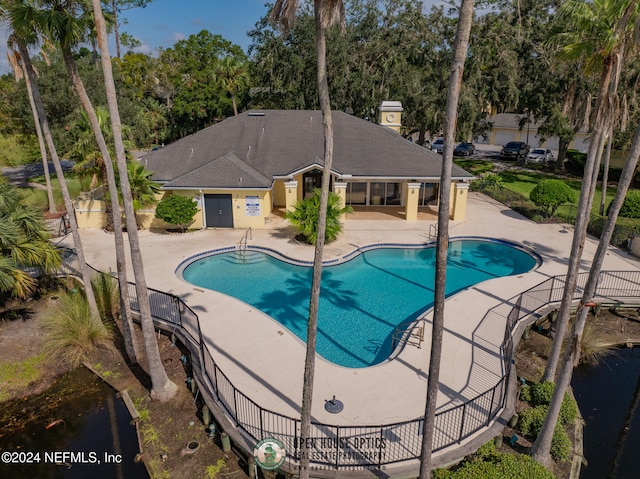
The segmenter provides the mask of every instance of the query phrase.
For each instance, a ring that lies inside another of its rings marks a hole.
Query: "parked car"
[[[462,142],[455,147],[454,152],[454,156],[470,156],[475,154],[475,146],[471,143],[466,142]]]
[[[529,153],[529,146],[524,142],[518,142],[514,141],[506,144],[502,149],[500,155],[501,159],[514,159],[518,162],[519,161],[524,161]]]
[[[541,163],[545,163],[554,161],[554,156],[551,150],[547,149],[539,148],[534,148],[528,153],[526,161],[529,162]]]
[[[444,145],[444,140],[442,137],[438,137],[432,144],[431,142],[431,150],[436,152],[442,154]]]

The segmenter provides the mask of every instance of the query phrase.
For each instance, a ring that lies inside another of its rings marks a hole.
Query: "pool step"
[[[254,264],[261,263],[267,261],[266,256],[262,253],[254,251],[245,251],[234,251],[231,255],[227,256],[226,261],[235,264]]]

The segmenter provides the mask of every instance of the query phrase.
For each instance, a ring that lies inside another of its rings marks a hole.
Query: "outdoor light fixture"
[[[330,413],[335,413],[333,414],[340,413],[343,409],[343,403],[339,400],[336,399],[335,394],[331,400],[325,400],[325,410]]]

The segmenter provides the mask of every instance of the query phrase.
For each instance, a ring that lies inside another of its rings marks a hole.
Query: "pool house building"
[[[287,110],[262,110],[245,112],[220,122],[143,156],[140,160],[153,174],[153,179],[161,184],[164,195],[173,194],[193,197],[200,206],[192,228],[243,228],[265,229],[272,213],[293,209],[296,202],[310,196],[321,184],[324,153],[323,121],[321,111]],[[442,163],[440,155],[407,140],[398,133],[402,109],[400,102],[383,102],[379,125],[339,111],[333,111],[334,154],[330,189],[339,195],[343,203],[359,210],[382,208],[396,209],[407,222],[416,220],[420,209],[433,208],[437,202]],[[451,217],[455,220],[464,220],[468,188],[473,175],[454,165],[452,175]],[[81,226],[100,227],[100,217],[86,204],[76,212]],[[169,227],[149,211],[139,213],[141,226],[145,228],[162,228]]]

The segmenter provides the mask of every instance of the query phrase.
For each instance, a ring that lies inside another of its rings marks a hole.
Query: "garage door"
[[[515,136],[513,131],[509,130],[505,131],[506,130],[498,130],[500,131],[496,131],[495,140],[494,140],[496,145],[503,146],[508,143],[508,142],[513,141]]]
[[[233,220],[232,197],[230,194],[205,194],[204,199],[206,227],[229,228],[233,228]]]

